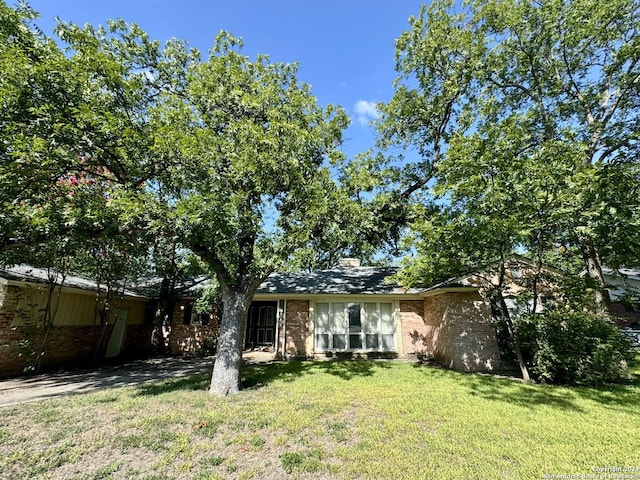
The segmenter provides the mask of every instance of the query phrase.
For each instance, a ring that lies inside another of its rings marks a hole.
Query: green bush
[[[595,385],[628,379],[630,375],[629,365],[634,359],[630,338],[605,316],[583,311],[561,310],[549,310],[543,313],[529,315],[523,318],[519,327],[519,333],[522,339],[522,344],[528,346],[524,353],[531,367],[531,372],[538,381],[548,383],[579,384]]]
[[[196,356],[203,357],[212,355],[216,355],[215,354],[217,350],[218,338],[218,332],[215,332],[211,337],[207,337],[202,341],[198,347],[195,352]]]

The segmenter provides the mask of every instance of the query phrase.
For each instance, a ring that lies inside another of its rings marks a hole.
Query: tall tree
[[[59,179],[70,171],[78,156],[71,127],[74,108],[81,102],[81,82],[56,44],[38,31],[32,22],[38,15],[25,5],[13,10],[0,0],[0,119],[0,236],[0,253],[5,257],[14,249],[64,235],[69,229],[65,227],[72,209],[68,209],[67,185],[61,185]],[[58,203],[52,206],[53,198]]]
[[[105,51],[98,46],[105,35],[100,29],[90,38],[75,26],[60,24],[57,32],[70,49],[65,51],[52,39],[45,36],[33,23],[38,14],[24,4],[13,10],[0,0],[0,118],[0,205],[0,256],[7,262],[28,261],[34,246],[54,240],[77,244],[84,239],[113,236],[127,231],[135,217],[131,195],[143,191],[144,181],[149,178],[148,146],[144,110],[156,92],[148,83],[144,72],[132,70],[145,68],[144,61],[154,57],[152,44],[143,35],[138,41]],[[135,67],[127,64],[127,58],[137,62]],[[112,29],[123,27],[114,23]],[[141,52],[153,52],[145,57]]]
[[[215,274],[221,289],[223,308],[217,354],[210,390],[220,396],[239,391],[243,326],[250,303],[258,286],[274,269],[282,267],[295,251],[307,244],[319,199],[334,187],[328,171],[328,161],[339,162],[343,157],[337,150],[347,118],[341,109],[331,106],[324,109],[319,107],[308,86],[296,79],[297,64],[272,63],[262,54],[253,61],[241,54],[242,41],[224,32],[219,34],[208,60],[187,62],[185,78],[164,95],[152,114],[155,133],[154,159],[166,168],[156,177],[160,188],[173,194],[166,201],[167,217],[181,234],[185,245],[198,255]],[[178,57],[186,58],[186,52]]]
[[[335,185],[329,173],[329,164],[343,161],[337,148],[348,119],[339,107],[320,108],[307,85],[296,79],[297,64],[272,64],[264,54],[251,61],[240,53],[241,42],[227,34],[220,34],[207,61],[180,41],[170,41],[162,48],[135,25],[114,20],[105,28],[60,23],[56,31],[67,47],[64,55],[54,48],[55,61],[43,67],[43,78],[58,62],[77,77],[79,99],[69,107],[70,121],[61,122],[72,134],[61,157],[73,165],[52,175],[56,178],[77,171],[109,187],[106,206],[118,216],[119,223],[112,234],[121,235],[133,228],[149,232],[162,231],[161,224],[169,222],[174,228],[170,236],[199,256],[215,274],[221,289],[224,305],[217,359],[212,380],[212,391],[222,395],[239,390],[243,323],[253,294],[262,280],[309,242],[311,230],[321,238],[320,203],[327,204],[326,196],[342,203],[348,198],[335,194]],[[160,206],[162,212],[152,217],[147,212]],[[57,143],[47,137],[41,142],[48,147]],[[11,151],[7,158],[20,159],[21,155]]]
[[[595,286],[596,300],[603,310],[608,300],[601,268],[604,262],[614,267],[624,264],[638,264],[640,250],[637,142],[640,105],[640,10],[638,1],[620,0],[605,4],[594,0],[566,1],[473,0],[461,6],[445,0],[435,1],[410,20],[411,27],[397,42],[398,73],[397,92],[389,104],[381,106],[380,134],[382,144],[415,146],[421,160],[410,165],[408,178],[430,178],[443,205],[454,199],[463,210],[473,213],[475,204],[496,223],[506,211],[518,234],[511,237],[509,249],[527,249],[534,256],[559,244],[579,249],[584,267]],[[465,249],[471,253],[476,242],[482,242],[479,234]],[[504,187],[495,189],[496,181]]]

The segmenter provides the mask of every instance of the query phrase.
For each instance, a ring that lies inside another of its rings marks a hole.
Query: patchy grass
[[[100,479],[104,478],[175,479],[316,479],[345,478],[370,479],[533,478],[596,475],[598,468],[619,468],[640,477],[640,436],[640,382],[595,389],[529,385],[509,379],[462,374],[425,366],[391,362],[296,362],[249,366],[244,371],[246,389],[240,394],[221,400],[206,393],[209,377],[205,375],[0,408],[0,478]]]

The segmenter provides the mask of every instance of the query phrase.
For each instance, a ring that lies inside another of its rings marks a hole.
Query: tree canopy
[[[435,271],[450,260],[462,271],[519,250],[533,256],[561,251],[577,253],[602,295],[604,285],[601,269],[603,262],[609,266],[636,265],[640,262],[638,129],[640,93],[639,6],[635,1],[621,0],[605,5],[597,1],[568,2],[560,0],[522,2],[515,0],[475,0],[461,6],[449,1],[435,1],[410,20],[411,28],[397,40],[397,90],[390,103],[381,105],[382,115],[378,125],[380,146],[399,145],[413,147],[420,159],[404,167],[401,176],[407,189],[427,191],[430,199],[442,207],[436,216],[420,214],[426,203],[418,201],[414,233],[419,241],[418,264]]]
[[[245,57],[241,39],[221,31],[206,59],[184,41],[172,40],[161,46],[136,25],[117,20],[99,28],[58,23],[60,45],[34,27],[35,12],[25,5],[14,9],[0,2],[0,254],[5,261],[74,256],[103,278],[132,274],[135,265],[161,265],[166,287],[182,268],[178,260],[193,252],[217,279],[224,306],[211,390],[222,396],[239,390],[243,323],[257,286],[275,269],[311,269],[334,264],[343,253],[372,255],[384,240],[395,243],[404,236],[408,250],[402,277],[406,284],[427,283],[497,263],[502,267],[513,253],[527,253],[540,273],[542,263],[550,260],[586,270],[600,310],[608,303],[602,268],[640,265],[640,163],[637,158],[640,97],[640,4],[634,0],[613,0],[605,5],[596,0],[471,0],[461,5],[449,0],[435,0],[410,19],[410,28],[397,40],[395,95],[380,107],[378,155],[363,155],[347,163],[339,149],[348,118],[340,106],[319,106],[308,85],[298,79],[297,63],[272,63],[268,56]]]

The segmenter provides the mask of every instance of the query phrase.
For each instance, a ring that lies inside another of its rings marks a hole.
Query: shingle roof
[[[289,274],[273,273],[260,285],[256,293],[261,294],[277,293],[282,294],[408,294],[419,293],[423,290],[401,288],[397,283],[390,281],[390,277],[397,272],[397,268],[371,267],[336,267],[331,269],[307,273]]]
[[[24,264],[19,265],[4,269],[0,269],[0,277],[10,280],[35,283],[48,283],[48,270]],[[104,286],[99,286],[94,280],[78,275],[69,274],[64,278],[63,287],[74,288],[90,291],[101,291],[105,290]],[[142,295],[127,289],[124,294],[131,297],[142,297]]]
[[[197,277],[181,279],[174,287],[174,295],[184,297],[196,297],[202,289],[212,284],[210,280],[207,276],[199,276]],[[150,298],[155,298],[159,296],[162,282],[162,277],[158,276],[152,277],[145,277],[138,279],[135,283],[130,286],[131,289]]]

